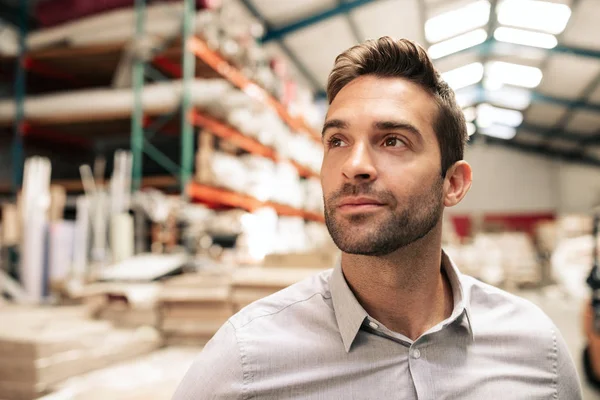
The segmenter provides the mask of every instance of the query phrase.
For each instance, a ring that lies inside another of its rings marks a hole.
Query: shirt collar
[[[334,269],[329,282],[333,305],[336,318],[346,352],[348,352],[368,314],[360,304],[349,287],[342,270],[341,263],[338,262]],[[442,251],[442,266],[448,277],[452,289],[454,302],[453,312],[447,322],[449,323],[461,318],[461,323],[468,331],[471,340],[474,340],[471,319],[470,302],[468,297],[468,293],[465,289],[461,278],[461,274],[456,266],[447,254]]]
[[[346,352],[348,352],[361,326],[368,314],[360,304],[349,287],[342,271],[341,262],[338,262],[333,271],[330,281],[330,288],[334,310],[337,322],[342,338]]]

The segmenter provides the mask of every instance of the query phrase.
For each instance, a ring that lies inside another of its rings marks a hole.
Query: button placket
[[[413,349],[412,351],[411,349],[411,354],[412,358],[416,359],[420,359],[421,355],[421,353],[419,349]]]

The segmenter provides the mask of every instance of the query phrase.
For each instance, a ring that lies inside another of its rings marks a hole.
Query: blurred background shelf
[[[251,196],[237,193],[224,189],[196,183],[191,183],[188,188],[187,193],[192,201],[196,201],[205,203],[215,207],[222,206],[241,208],[247,211],[252,212],[263,207],[272,207],[280,216],[297,217],[301,217],[307,220],[318,222],[324,222],[324,217],[317,213],[302,210],[285,205],[269,202],[261,201]]]

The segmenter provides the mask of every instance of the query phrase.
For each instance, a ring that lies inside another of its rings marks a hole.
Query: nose
[[[353,147],[343,165],[342,172],[346,179],[353,181],[363,182],[374,181],[377,177],[377,172],[368,145],[362,142],[358,142]]]

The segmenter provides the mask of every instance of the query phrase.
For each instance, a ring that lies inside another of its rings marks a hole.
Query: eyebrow
[[[324,124],[322,131],[322,136],[324,136],[325,132],[329,129],[337,128],[338,129],[348,129],[348,123],[339,119],[331,119],[333,120],[326,121]]]
[[[374,129],[382,131],[389,130],[400,130],[407,131],[411,133],[416,136],[419,141],[423,142],[423,137],[420,131],[413,125],[407,122],[403,121],[396,121],[390,120],[388,121],[377,121],[372,124],[373,128]],[[325,122],[322,131],[322,137],[325,133],[328,129],[348,129],[349,125],[347,122],[339,119],[333,119]]]
[[[377,130],[400,130],[407,131],[411,133],[418,138],[419,141],[423,141],[423,137],[420,131],[413,125],[407,122],[401,121],[378,121],[373,123],[373,128]]]

